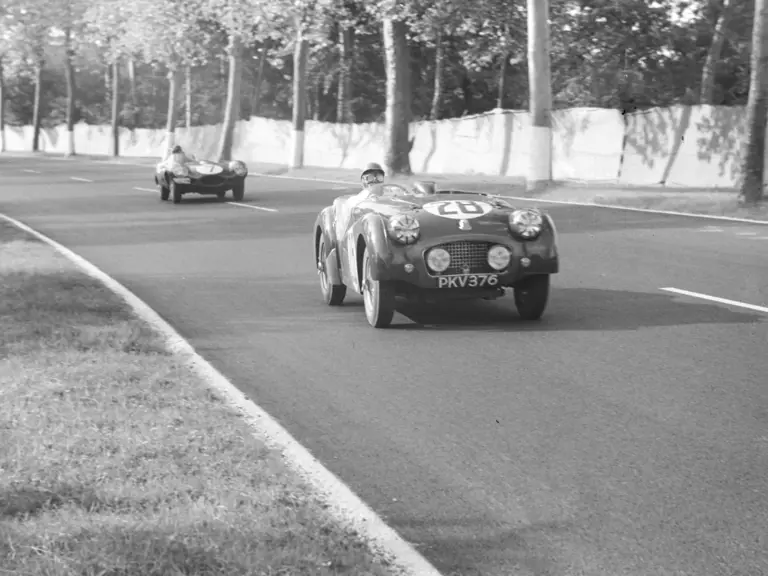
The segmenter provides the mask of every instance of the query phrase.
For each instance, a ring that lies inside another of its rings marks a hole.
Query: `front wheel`
[[[541,318],[547,306],[550,288],[550,275],[537,275],[526,278],[518,283],[514,288],[514,299],[517,310],[520,316],[524,320],[537,320]]]
[[[233,199],[238,202],[242,201],[244,197],[244,182],[240,181],[233,186],[232,191],[233,195]]]
[[[182,199],[182,193],[179,185],[172,181],[170,185],[170,192],[174,204],[179,204]]]
[[[364,251],[362,289],[366,317],[370,325],[375,328],[384,328],[389,326],[393,320],[395,309],[395,294],[389,282],[373,280],[372,275],[372,257],[367,246]]]
[[[217,199],[222,201],[225,199],[226,195],[226,191],[220,191],[216,193]]]
[[[342,304],[346,294],[347,287],[343,284],[339,285],[332,284],[328,275],[326,261],[328,256],[325,244],[325,240],[321,238],[318,253],[318,260],[317,264],[319,279],[320,277],[321,290],[325,303],[330,306],[338,306]]]
[[[162,182],[158,184],[160,188],[160,195],[161,201],[166,201],[168,200],[170,195],[170,191],[168,187],[163,183]]]

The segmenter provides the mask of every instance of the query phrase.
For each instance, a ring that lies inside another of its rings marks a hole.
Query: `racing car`
[[[234,201],[242,201],[244,196],[245,180],[248,173],[247,166],[242,161],[217,162],[206,160],[199,160],[192,154],[188,155],[183,153],[179,147],[175,147],[169,157],[157,164],[154,179],[160,190],[160,197],[162,201],[167,201],[171,197],[174,204],[180,204],[183,195],[193,193],[204,195],[215,195],[220,199],[224,199],[227,192],[231,189]]]
[[[437,190],[434,183],[418,182],[410,188],[378,181],[357,194],[340,196],[318,214],[314,227],[314,253],[323,299],[328,306],[342,305],[349,288],[362,295],[367,322],[374,328],[385,328],[392,323],[397,299],[402,297],[423,302],[436,302],[452,299],[495,299],[505,294],[505,289],[512,288],[518,315],[525,320],[537,320],[543,315],[549,299],[550,276],[560,271],[556,229],[551,216],[535,208],[518,208],[501,198],[484,193],[459,190]]]

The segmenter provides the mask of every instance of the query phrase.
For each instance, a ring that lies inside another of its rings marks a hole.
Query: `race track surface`
[[[519,322],[511,299],[437,309],[402,309],[391,330],[373,330],[365,321],[361,298],[351,295],[343,308],[323,306],[313,260],[311,230],[317,212],[343,191],[333,184],[250,176],[243,207],[188,195],[180,206],[161,202],[153,189],[152,168],[91,162],[0,157],[0,211],[16,217],[76,251],[118,279],[178,328],[202,354],[280,422],[446,575],[627,576],[756,576],[768,573],[768,226],[580,207],[547,206],[559,229],[563,269],[554,279],[550,306],[541,323]],[[660,290],[669,287],[764,307],[754,310]]]

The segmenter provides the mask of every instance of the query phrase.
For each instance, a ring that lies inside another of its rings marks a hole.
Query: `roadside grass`
[[[396,572],[355,534],[334,523],[322,505],[235,413],[168,352],[155,334],[132,314],[124,303],[47,246],[0,221],[0,575],[97,576],[350,574],[380,576]]]

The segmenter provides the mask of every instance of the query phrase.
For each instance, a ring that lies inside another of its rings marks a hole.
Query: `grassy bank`
[[[135,319],[120,300],[43,244],[0,221],[0,574],[61,576],[260,575],[393,574],[365,545],[326,516],[321,504],[310,498],[302,485],[233,412],[170,354],[147,326]]]

